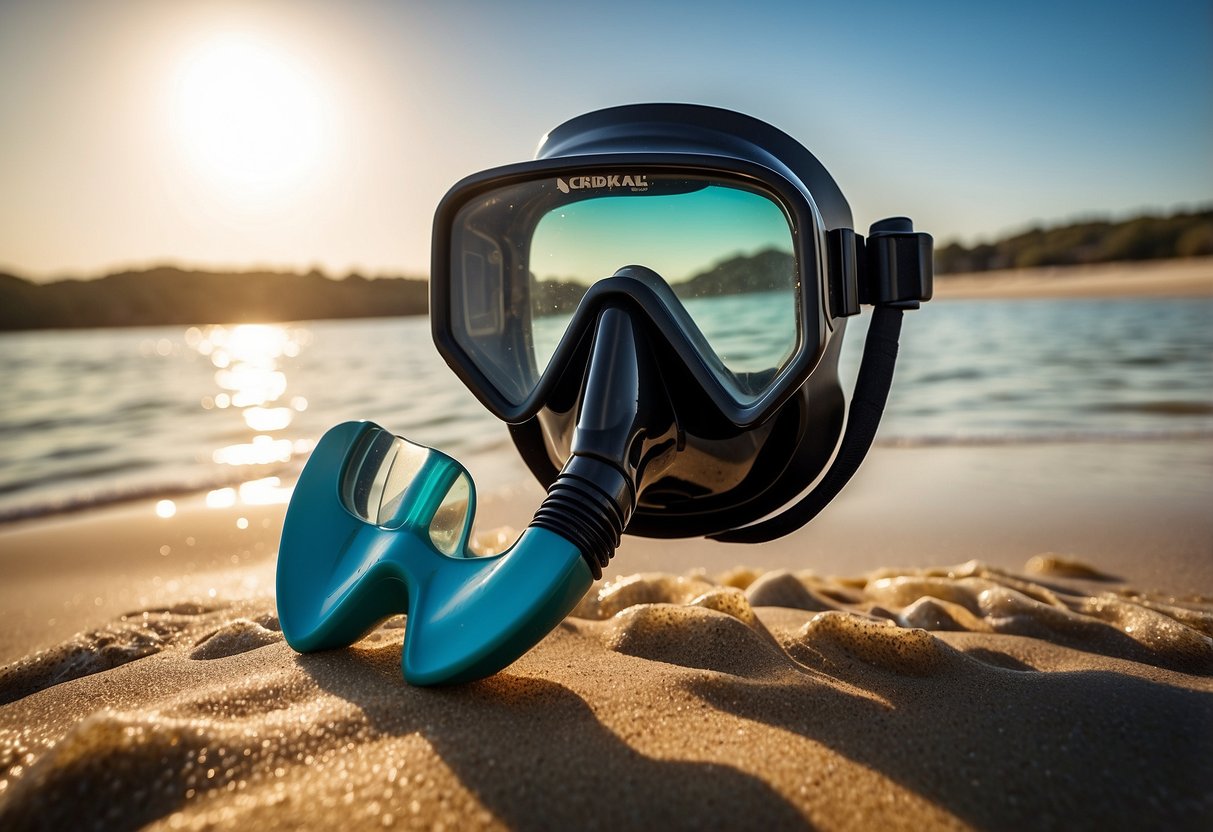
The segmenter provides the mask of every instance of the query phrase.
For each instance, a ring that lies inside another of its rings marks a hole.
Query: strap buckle
[[[928,233],[914,232],[910,218],[897,217],[883,220],[871,226],[866,242],[866,273],[859,282],[860,302],[874,305],[893,306],[904,309],[917,309],[921,303],[931,299],[933,291],[933,239]]]
[[[902,217],[884,219],[872,225],[866,239],[847,227],[828,231],[828,272],[830,311],[833,318],[857,314],[861,304],[909,309],[917,309],[921,302],[929,301],[933,293],[933,238],[927,233],[913,231],[912,220]]]

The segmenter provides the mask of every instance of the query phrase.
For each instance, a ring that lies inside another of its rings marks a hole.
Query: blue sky
[[[979,4],[971,3],[552,3],[72,2],[45,0],[0,5],[0,183],[0,266],[39,278],[169,260],[202,265],[309,267],[382,273],[427,271],[431,212],[448,186],[472,171],[529,158],[544,131],[583,111],[635,101],[688,100],[740,110],[778,125],[810,148],[838,180],[861,227],[888,214],[908,214],[940,241],[988,238],[1038,222],[1213,203],[1213,9],[1208,2]],[[285,125],[308,141],[292,142],[291,155],[265,151]],[[265,141],[249,150],[237,123],[262,129]],[[212,77],[227,55],[236,55],[237,78]],[[246,182],[250,164],[265,175]]]

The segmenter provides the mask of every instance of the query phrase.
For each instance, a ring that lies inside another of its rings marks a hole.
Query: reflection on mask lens
[[[625,264],[642,264],[664,277],[726,367],[735,373],[753,373],[778,369],[796,348],[796,277],[791,232],[781,208],[763,195],[730,187],[710,185],[688,193],[640,198],[633,196],[603,197],[556,208],[544,215],[532,236],[530,266],[533,281],[531,291],[535,357],[540,372],[551,358],[570,316],[590,286]]]
[[[466,266],[452,281],[452,302],[457,322],[455,336],[507,397],[519,403],[530,393],[547,366],[578,305],[591,286],[627,265],[641,265],[663,277],[723,367],[720,380],[744,403],[756,399],[797,350],[801,325],[798,275],[793,234],[784,207],[764,191],[722,181],[671,175],[648,175],[642,187],[586,187],[591,177],[561,185],[542,180],[501,188],[464,207],[456,219],[452,263]]]

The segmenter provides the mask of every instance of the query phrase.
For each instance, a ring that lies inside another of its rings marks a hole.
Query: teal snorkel
[[[349,646],[388,616],[408,611],[402,661],[404,677],[415,685],[460,682],[490,675],[519,657],[557,624],[583,596],[594,579],[577,547],[546,529],[530,528],[505,554],[477,557],[467,553],[468,539],[474,515],[474,486],[464,467],[446,455],[399,438],[368,422],[347,422],[330,429],[320,440],[297,484],[284,525],[277,579],[278,609],[283,634],[294,649],[309,652]]]
[[[288,644],[303,653],[349,646],[390,615],[408,612],[402,656],[403,676],[414,685],[457,683],[493,674],[533,647],[575,607],[612,556],[635,505],[636,482],[651,459],[673,452],[673,426],[654,432],[640,423],[638,403],[649,379],[641,380],[635,334],[626,315],[608,311],[598,332],[593,362],[614,372],[590,374],[609,383],[592,386],[578,424],[574,456],[538,510],[532,524],[505,553],[478,557],[467,550],[475,511],[475,485],[463,466],[443,453],[394,436],[371,422],[346,422],[326,431],[307,462],[289,504],[280,547],[277,586],[279,620]],[[637,459],[642,469],[625,472],[610,459]]]
[[[849,207],[822,164],[789,136],[760,121],[724,110],[687,105],[636,105],[591,113],[563,124],[546,137],[536,161],[473,174],[450,190],[435,214],[430,316],[435,343],[448,364],[488,409],[510,425],[512,439],[548,494],[519,540],[504,554],[477,557],[467,549],[476,503],[471,477],[455,460],[368,423],[342,423],[324,434],[302,472],[285,518],[277,574],[278,614],[287,643],[303,652],[347,647],[392,614],[407,613],[402,663],[405,680],[420,685],[461,682],[493,674],[526,652],[567,615],[606,568],[625,532],[650,536],[705,536],[729,542],[760,542],[788,534],[811,520],[846,484],[871,445],[892,379],[902,312],[931,297],[931,239],[901,217],[874,225],[867,239],[854,232]],[[845,323],[865,303],[875,307],[849,417],[835,368]]]

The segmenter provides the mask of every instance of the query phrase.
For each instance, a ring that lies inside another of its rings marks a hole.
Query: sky
[[[924,3],[870,2],[526,2],[257,2],[0,0],[0,268],[38,280],[168,262],[204,267],[322,269],[331,274],[426,274],[433,210],[449,186],[471,172],[531,158],[541,135],[568,118],[601,107],[645,101],[687,101],[739,110],[774,124],[807,145],[839,182],[860,228],[887,215],[909,215],[940,242],[988,239],[1038,223],[1208,205],[1213,201],[1213,5],[1207,2]]]

